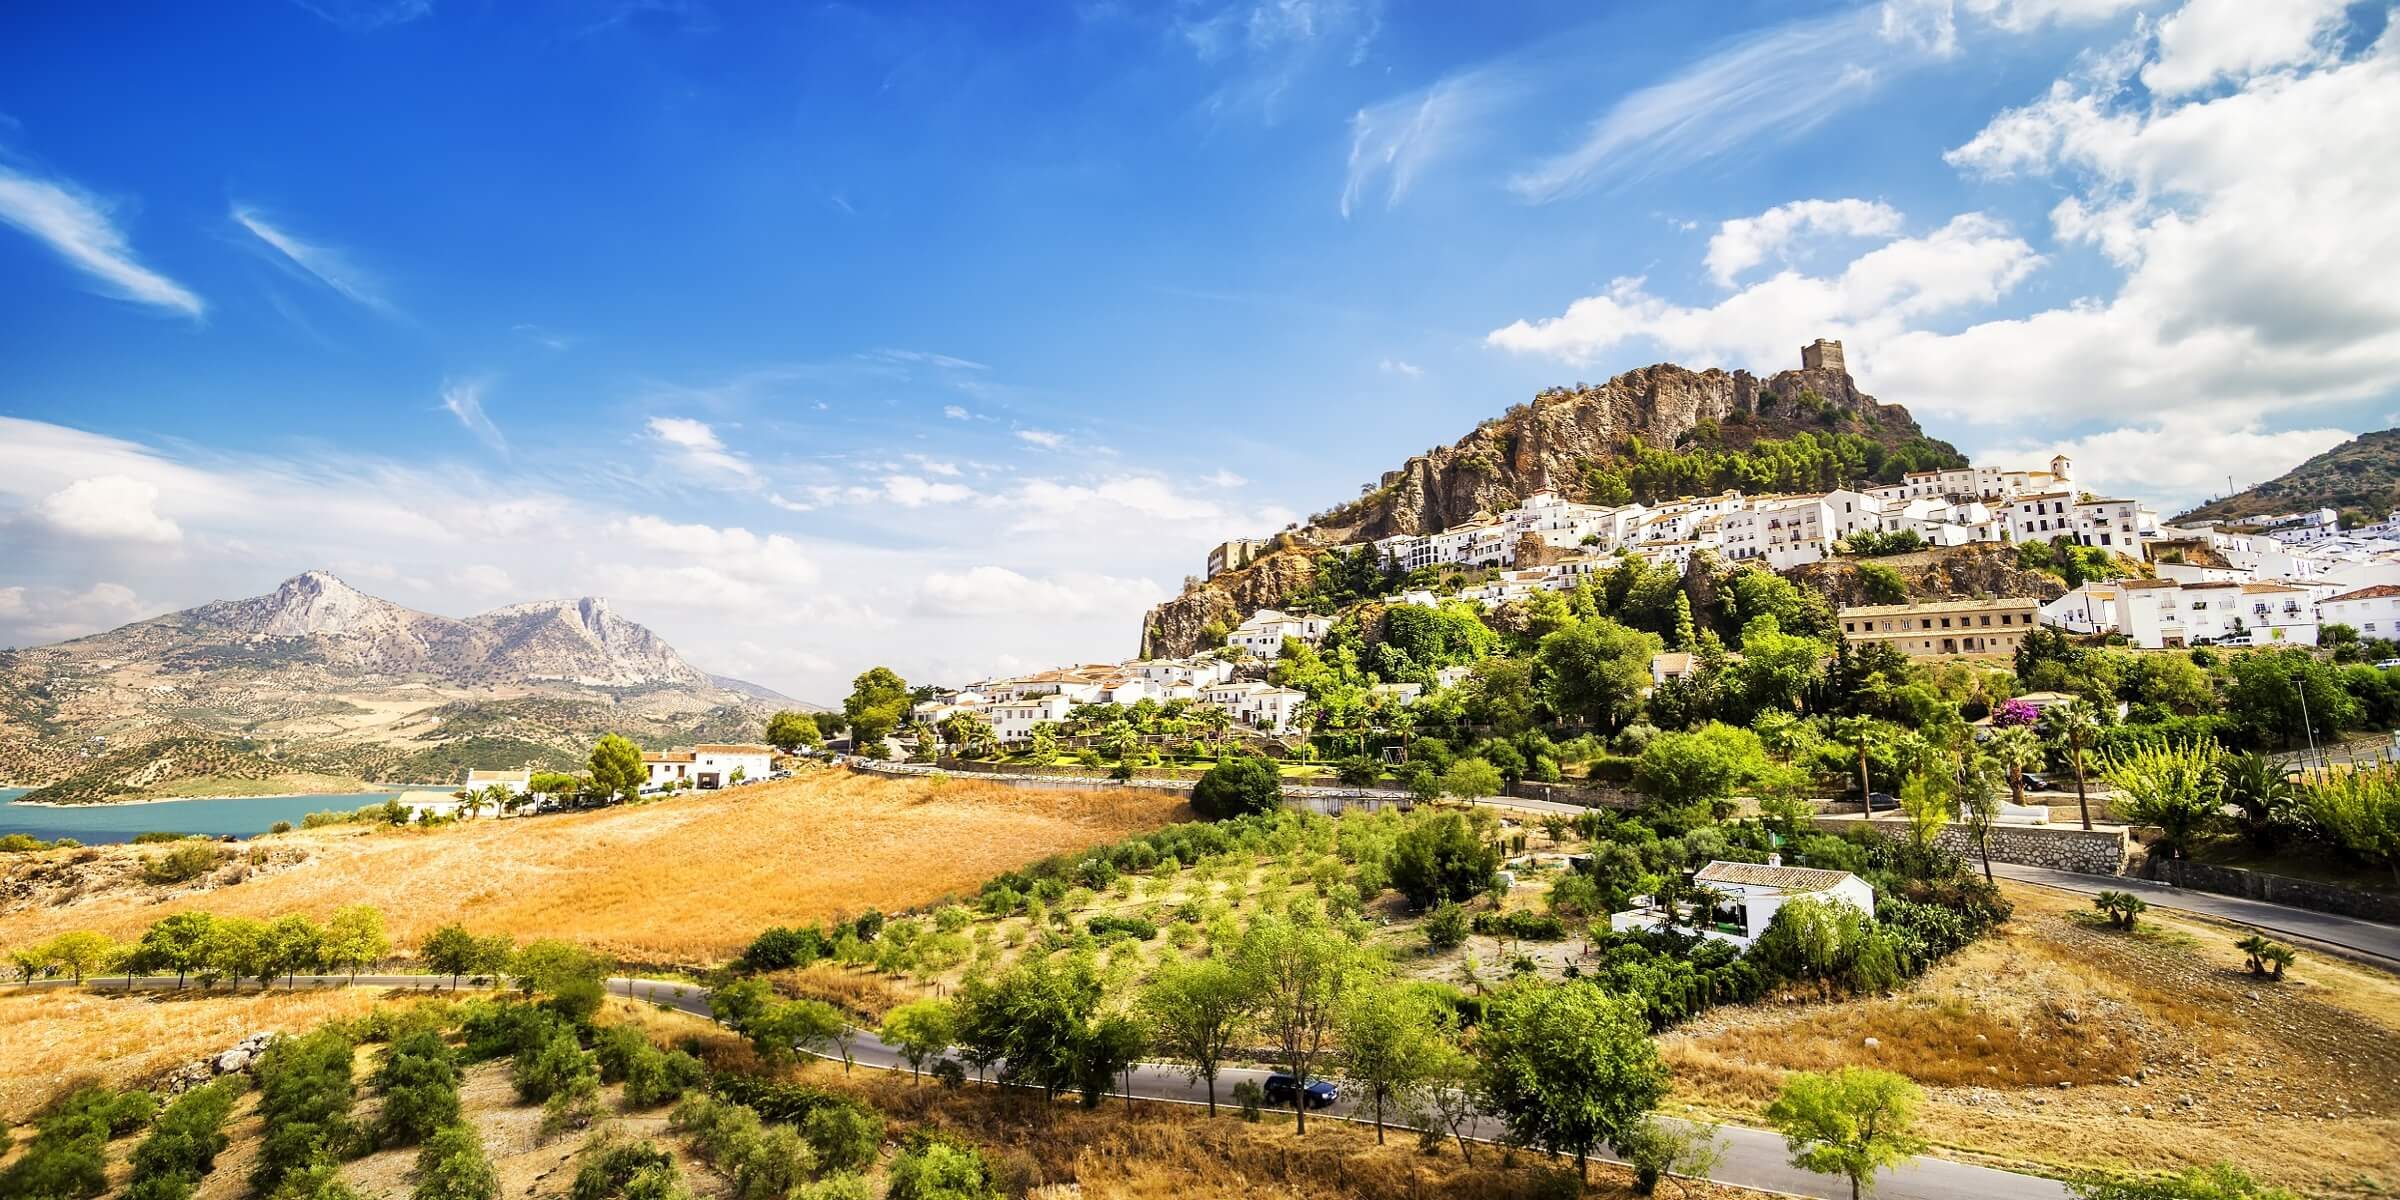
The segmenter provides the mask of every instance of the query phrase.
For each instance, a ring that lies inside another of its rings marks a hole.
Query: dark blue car
[[[1263,1090],[1266,1101],[1271,1104],[1293,1104],[1296,1095],[1305,1095],[1307,1106],[1312,1109],[1321,1109],[1331,1106],[1338,1098],[1338,1089],[1331,1083],[1322,1079],[1310,1081],[1305,1088],[1296,1088],[1296,1078],[1283,1072],[1269,1075]]]

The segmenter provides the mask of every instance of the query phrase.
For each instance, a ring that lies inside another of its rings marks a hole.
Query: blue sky
[[[1171,592],[1217,538],[1275,529],[1543,387],[1661,361],[1778,370],[1818,333],[1844,338],[1861,384],[1982,458],[2074,452],[2088,477],[2172,505],[2275,472],[2400,408],[2400,236],[2387,205],[2400,173],[2377,122],[2400,107],[2385,11],[2331,0],[1893,0],[1861,4],[1379,5],[1360,0],[1034,6],[266,0],[230,6],[15,4],[0,22],[0,620],[0,645],[49,641],[330,567],[371,592],[453,615],[532,597],[603,592],[708,666],[823,699],[871,659],[934,679],[1131,652],[1142,607]]]

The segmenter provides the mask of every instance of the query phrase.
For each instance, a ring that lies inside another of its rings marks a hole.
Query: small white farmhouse
[[[1670,926],[1668,915],[1655,905],[1612,915],[1610,928],[1618,932],[1666,927],[1723,940],[1747,950],[1765,931],[1786,900],[1803,896],[1850,904],[1871,918],[1876,910],[1873,889],[1863,880],[1849,872],[1718,860],[1710,862],[1693,875],[1694,888],[1706,889],[1717,897],[1714,902],[1686,902]]]
[[[745,744],[700,744],[689,749],[643,753],[643,760],[648,772],[648,786],[661,787],[681,782],[700,789],[713,789],[731,785],[738,770],[742,781],[766,780],[772,772],[773,747]]]

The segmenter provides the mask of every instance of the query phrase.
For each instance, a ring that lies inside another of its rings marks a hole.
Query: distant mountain
[[[2328,507],[2379,521],[2400,505],[2400,428],[2366,433],[2311,458],[2281,476],[2191,510],[2176,520],[2238,521],[2245,518]]]
[[[253,781],[278,764],[291,774],[444,784],[466,769],[574,764],[602,732],[623,732],[649,742],[756,738],[771,708],[794,703],[768,689],[702,672],[651,631],[591,597],[517,604],[461,620],[424,613],[363,593],[327,571],[307,571],[256,597],[212,603],[51,646],[0,653],[0,781],[45,784],[105,768],[106,778],[68,789],[78,798],[103,798],[128,790],[157,792],[194,777],[188,770],[144,767],[141,747],[173,743],[173,762]]]

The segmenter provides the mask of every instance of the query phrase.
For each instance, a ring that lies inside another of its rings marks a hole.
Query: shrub
[[[1523,911],[1478,914],[1472,921],[1474,932],[1488,936],[1505,937],[1524,940],[1551,941],[1560,940],[1568,936],[1564,921],[1554,914]]]
[[[419,1142],[460,1119],[459,1086],[461,1075],[456,1055],[435,1032],[419,1030],[404,1035],[390,1046],[372,1081],[384,1097],[377,1123],[377,1140],[386,1146]]]
[[[475,1130],[465,1125],[452,1124],[439,1129],[426,1139],[417,1159],[414,1200],[496,1200],[500,1182]]]
[[[0,1196],[26,1197],[30,1200],[64,1200],[97,1195],[104,1190],[107,1140],[150,1121],[157,1112],[155,1098],[146,1092],[121,1093],[97,1084],[78,1087],[51,1105],[36,1121],[37,1134],[18,1160],[0,1175]]]
[[[143,876],[146,882],[157,885],[170,885],[188,882],[214,870],[221,862],[221,854],[215,845],[206,843],[186,843],[144,863]]]
[[[1463,813],[1443,812],[1415,822],[1395,841],[1388,866],[1392,885],[1421,910],[1447,900],[1464,900],[1487,889],[1499,863],[1499,851],[1477,836]]]
[[[582,1161],[569,1192],[571,1200],[627,1200],[637,1195],[652,1200],[683,1194],[677,1170],[671,1155],[651,1142],[619,1142],[597,1137],[582,1150]],[[632,1185],[639,1177],[647,1177],[643,1186],[638,1189]]]
[[[846,1099],[815,1108],[801,1121],[800,1129],[822,1170],[838,1171],[862,1169],[874,1161],[884,1138],[884,1120],[879,1114]]]
[[[1270,812],[1280,807],[1282,799],[1281,782],[1274,766],[1262,757],[1243,755],[1224,759],[1214,766],[1195,784],[1191,800],[1192,809],[1205,820],[1218,821],[1249,814]]]
[[[652,1048],[647,1053],[636,1057],[624,1075],[625,1097],[628,1104],[637,1107],[649,1107],[679,1099],[706,1079],[706,1068],[695,1056],[682,1050],[662,1051]]]
[[[1446,950],[1463,944],[1470,930],[1468,917],[1463,906],[1455,902],[1447,902],[1437,906],[1423,922],[1423,930],[1431,947],[1437,950]]]
[[[299,1038],[281,1038],[271,1043],[253,1070],[261,1095],[258,1108],[266,1130],[250,1179],[254,1191],[277,1195],[289,1178],[346,1156],[361,1138],[350,1116],[356,1097],[352,1075],[353,1044],[342,1030],[328,1027]],[[291,1180],[303,1196],[342,1195],[338,1177],[318,1170],[304,1179]]]
[[[544,1040],[519,1050],[511,1066],[511,1080],[521,1098],[529,1102],[544,1101],[575,1086],[578,1080],[588,1079],[596,1083],[596,1068],[591,1055],[584,1052],[571,1030],[558,1026]]]
[[[975,1147],[928,1135],[919,1135],[915,1144],[897,1156],[890,1167],[887,1200],[985,1200],[996,1195],[984,1157]]]
[[[292,1172],[269,1196],[269,1200],[365,1200],[360,1194],[339,1177],[339,1163],[320,1158],[304,1168]]]
[[[229,1141],[222,1129],[248,1079],[235,1074],[187,1092],[170,1104],[159,1116],[150,1133],[130,1156],[133,1169],[131,1197],[141,1200],[185,1200],[200,1179],[209,1172]]]
[[[1107,941],[1112,934],[1126,936],[1142,941],[1153,940],[1159,931],[1154,923],[1143,918],[1101,914],[1093,917],[1087,922],[1087,927],[1094,937]]]

